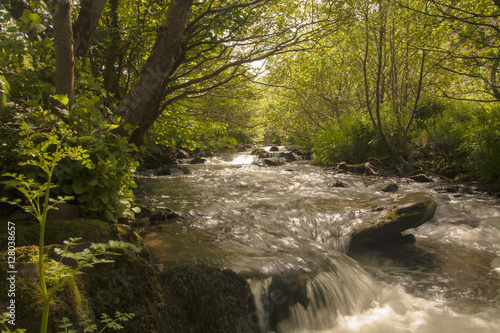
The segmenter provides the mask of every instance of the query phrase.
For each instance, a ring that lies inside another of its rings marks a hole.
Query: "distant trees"
[[[384,1],[350,1],[350,9],[349,32],[341,30],[322,39],[318,51],[286,58],[276,62],[279,66],[278,74],[272,74],[270,84],[278,85],[278,81],[283,82],[277,90],[287,98],[288,112],[295,114],[304,114],[299,118],[310,124],[312,132],[318,129],[325,130],[333,124],[342,122],[348,116],[363,110],[367,113],[375,131],[390,153],[397,162],[404,163],[401,153],[405,151],[409,131],[420,101],[429,80],[430,65],[426,58],[426,51],[419,43],[430,35],[423,29],[425,22],[419,21],[416,14],[405,10],[393,3]],[[287,108],[283,105],[274,107]],[[389,138],[387,131],[391,133]]]

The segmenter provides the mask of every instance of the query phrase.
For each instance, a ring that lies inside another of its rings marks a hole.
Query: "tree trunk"
[[[107,0],[81,0],[81,7],[78,18],[73,26],[74,50],[75,57],[84,57],[89,48],[91,41],[97,28],[103,10]]]
[[[73,41],[73,36],[71,20],[71,0],[54,0],[52,4],[52,12],[54,32],[54,39],[56,62],[56,71],[55,78],[56,94],[61,95],[66,95],[69,100],[68,106],[71,107],[74,96],[74,64]]]
[[[493,0],[496,6],[500,9],[500,0]]]
[[[379,7],[378,9],[381,16],[380,21],[380,26],[378,30],[377,51],[377,67],[375,87],[375,112],[373,112],[370,99],[367,67],[369,51],[369,43],[370,39],[369,36],[368,15],[364,18],[367,20],[365,30],[366,28],[365,39],[365,52],[363,62],[363,70],[365,90],[365,96],[367,109],[369,113],[372,124],[374,127],[380,138],[388,150],[397,162],[401,164],[405,163],[397,149],[385,134],[383,127],[380,111],[383,95],[382,97],[381,84],[383,73],[382,74],[383,66],[383,51],[385,40],[385,19],[381,2],[379,2]]]
[[[184,58],[183,43],[183,37],[191,10],[193,0],[172,0],[167,11],[166,19],[160,28],[159,34],[151,52],[140,74],[131,90],[126,94],[121,103],[116,110],[115,114],[122,117],[126,123],[130,123],[135,130],[130,138],[131,143],[141,144],[147,131],[158,117],[161,113],[160,104],[164,97],[166,82],[168,78],[180,63],[180,59]],[[126,133],[119,132],[121,135]]]

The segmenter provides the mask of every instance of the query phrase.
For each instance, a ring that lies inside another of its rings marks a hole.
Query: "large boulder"
[[[382,245],[394,242],[401,238],[401,233],[406,230],[420,226],[433,218],[437,207],[437,203],[432,196],[426,193],[412,193],[389,198],[389,202],[385,199],[378,202],[374,202],[375,206],[374,210],[376,213],[371,220],[365,221],[356,226],[351,236],[350,246],[349,250],[352,251],[364,246],[371,245]],[[380,208],[383,204],[386,208]]]

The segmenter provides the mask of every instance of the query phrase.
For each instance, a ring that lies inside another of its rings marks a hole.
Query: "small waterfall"
[[[292,269],[275,274],[266,278],[248,278],[254,299],[255,309],[250,318],[250,322],[259,328],[259,333],[276,332],[292,332],[298,330],[308,330],[312,331],[328,329],[335,326],[339,317],[357,313],[369,308],[374,299],[381,289],[378,284],[359,267],[346,257],[339,255],[336,261],[330,261],[330,270],[326,271],[320,268],[315,272],[306,272]]]

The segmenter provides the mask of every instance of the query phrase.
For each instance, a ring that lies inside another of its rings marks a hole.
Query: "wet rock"
[[[381,203],[387,207],[382,210],[374,209],[377,213],[371,221],[366,221],[355,227],[351,237],[350,251],[356,250],[357,248],[369,245],[385,244],[399,238],[403,231],[420,226],[430,220],[434,216],[437,204],[431,195],[424,193],[412,193],[404,195],[393,197],[388,203],[386,199],[377,204]]]
[[[378,191],[383,192],[394,193],[398,191],[398,185],[395,183],[390,183],[385,185],[379,189],[378,190]]]
[[[447,185],[449,186],[444,186],[436,189],[437,192],[442,193],[465,194],[474,194],[475,192],[474,188],[470,186],[464,185]]]
[[[271,152],[275,152],[279,151],[279,147],[275,146],[273,146],[269,149]]]
[[[154,225],[166,223],[184,224],[189,222],[189,220],[178,213],[168,208],[159,208],[140,205],[136,207],[140,208],[140,212],[135,214],[135,219],[131,221],[131,224],[135,226],[136,225],[135,221],[140,221],[144,219],[148,219],[149,223]]]
[[[296,156],[291,152],[285,152],[281,154],[280,153],[280,157],[284,159],[286,163],[287,162],[293,162],[297,160]]]
[[[434,180],[423,174],[419,174],[417,175],[411,176],[408,178],[415,182],[421,183],[425,183],[434,182]]]
[[[258,156],[260,159],[271,158],[275,158],[278,154],[271,152],[264,151],[264,152],[259,153]]]
[[[262,160],[262,164],[266,166],[279,166],[284,164],[284,162],[283,162],[278,159],[272,158],[274,159],[268,158]]]
[[[154,175],[159,176],[164,176],[169,175],[176,176],[190,173],[189,169],[187,167],[183,167],[176,165],[168,165],[170,166],[165,166],[158,169],[154,171]]]
[[[238,146],[237,148],[237,152],[241,153],[242,152],[246,152],[246,150],[247,150],[245,146]]]
[[[311,151],[307,150],[299,150],[293,149],[292,152],[302,160],[311,160],[313,155]]]
[[[271,331],[276,331],[279,322],[290,318],[291,312],[291,308],[297,304],[301,304],[306,310],[310,302],[307,291],[307,284],[308,276],[300,274],[299,272],[290,271],[277,275],[273,276],[267,291],[267,298],[270,304],[269,315],[269,325]]]
[[[78,326],[82,313],[91,316],[107,313],[112,315],[117,311],[137,314],[133,319],[123,324],[124,328],[121,332],[161,332],[165,333],[194,332],[254,332],[248,321],[250,313],[254,310],[251,306],[251,291],[245,278],[232,271],[201,264],[192,264],[180,266],[166,266],[161,272],[141,257],[135,256],[126,251],[121,251],[119,256],[112,256],[113,262],[100,264],[85,270],[85,274],[69,279],[57,293],[51,303],[49,331],[59,332],[60,319],[68,317],[77,330],[83,332],[83,327]],[[16,310],[23,315],[16,318],[16,326],[26,328],[30,332],[39,332],[41,313],[40,290],[36,277],[38,250],[36,246],[16,248],[16,268],[19,264],[18,278],[16,282]],[[1,264],[0,303],[4,305],[8,302],[7,266]],[[6,260],[6,251],[0,254],[0,260]]]
[[[329,184],[330,187],[343,188],[347,188],[348,186],[348,185],[342,182],[337,180],[337,181],[332,182],[334,183]]]
[[[210,151],[206,151],[206,152],[199,153],[201,154],[199,156],[204,158],[208,158],[215,157],[215,154],[214,153]]]
[[[188,152],[184,150],[181,149],[177,151],[176,157],[179,159],[186,159],[190,158],[190,156]]]
[[[199,156],[198,156],[194,158],[190,161],[190,164],[202,164],[206,162],[207,160]]]

